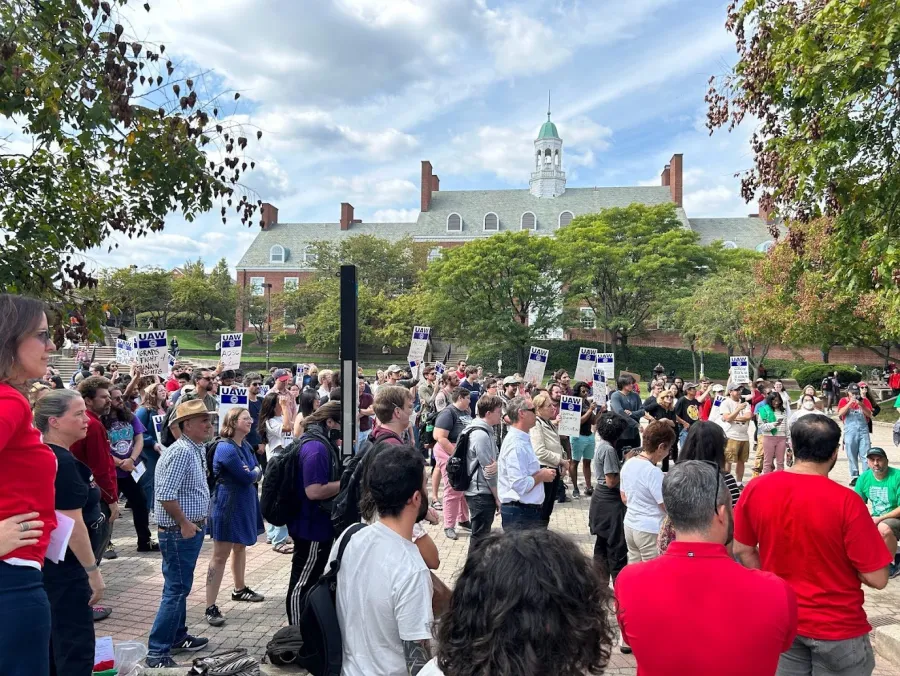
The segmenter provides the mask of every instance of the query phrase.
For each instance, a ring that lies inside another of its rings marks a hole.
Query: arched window
[[[462,220],[460,215],[456,213],[450,213],[447,219],[447,231],[452,232],[462,232]]]
[[[552,161],[552,152],[550,148],[547,148],[544,153],[545,157],[544,158],[544,164],[546,165],[550,165]]]
[[[270,263],[274,263],[283,264],[285,261],[285,252],[284,248],[280,245],[273,245],[270,249]]]
[[[435,247],[430,249],[427,260],[430,263],[440,259],[442,254],[442,250],[441,247]]]
[[[559,150],[556,150],[554,154],[554,164],[555,168],[559,169],[560,167],[560,154]]]
[[[305,248],[303,257],[305,265],[309,267],[313,267],[317,264],[318,260],[318,255],[314,245],[310,245]]]
[[[773,240],[768,240],[756,246],[756,251],[763,253],[768,253],[770,249],[774,247],[775,244]]]
[[[725,241],[723,244],[723,248],[729,250],[738,248],[736,243],[733,241],[728,240],[730,241]]]
[[[484,231],[488,231],[493,232],[499,231],[499,218],[496,213],[489,212],[484,216],[483,227]]]
[[[530,212],[526,212],[522,214],[521,221],[521,230],[536,230],[536,217],[534,213]]]
[[[574,217],[574,214],[570,211],[564,211],[560,213],[559,220],[559,227],[564,227],[570,224]]]
[[[536,153],[536,170],[540,170],[541,158],[541,153],[539,149]]]

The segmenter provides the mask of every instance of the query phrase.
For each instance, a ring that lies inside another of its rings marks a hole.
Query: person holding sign
[[[534,396],[533,403],[536,414],[536,424],[529,431],[532,447],[541,467],[552,469],[558,478],[544,487],[543,516],[548,524],[561,482],[559,480],[560,472],[566,472],[569,467],[557,427],[552,423],[557,414],[554,405],[548,393],[542,392]]]
[[[595,401],[590,400],[591,392],[591,386],[584,382],[578,381],[573,388],[575,396],[582,398],[582,412],[580,423],[579,435],[570,438],[571,448],[571,463],[569,463],[569,474],[573,487],[573,497],[578,497],[578,463],[582,462],[584,477],[585,489],[584,494],[589,497],[594,493],[591,481],[591,462],[594,456],[595,438],[593,431],[597,413]]]
[[[145,474],[139,479],[139,484],[144,492],[148,507],[152,508],[154,504],[155,469],[164,448],[159,440],[155,424],[153,420],[154,416],[165,416],[166,411],[165,406],[167,394],[164,386],[160,384],[151,384],[144,388],[142,395],[141,406],[136,410],[135,415],[144,428],[143,439],[142,460],[145,467]]]

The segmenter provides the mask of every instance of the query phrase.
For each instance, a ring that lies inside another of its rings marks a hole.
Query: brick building
[[[421,197],[420,212],[416,222],[392,223],[365,223],[354,217],[354,207],[347,202],[340,205],[340,221],[329,223],[279,223],[278,209],[270,203],[263,203],[261,230],[237,265],[237,283],[240,288],[257,295],[274,294],[315,274],[316,264],[315,242],[325,240],[335,242],[354,235],[369,234],[394,241],[410,235],[414,241],[433,243],[430,257],[438,257],[442,249],[509,230],[528,230],[537,234],[552,235],[557,228],[564,227],[576,216],[637,203],[652,205],[674,202],[677,213],[685,228],[695,230],[704,245],[720,239],[726,247],[765,250],[772,242],[766,218],[755,214],[745,218],[689,218],[683,207],[683,156],[676,153],[662,171],[659,186],[567,188],[563,162],[563,142],[548,110],[548,119],[541,127],[534,143],[534,165],[528,189],[441,191],[439,178],[429,161],[421,162]],[[244,331],[248,327],[239,303],[235,331]],[[591,317],[583,317],[583,325],[589,329]]]

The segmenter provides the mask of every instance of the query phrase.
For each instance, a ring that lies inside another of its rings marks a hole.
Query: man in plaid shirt
[[[186,624],[186,598],[191,592],[194,570],[203,542],[210,497],[206,477],[205,441],[212,436],[214,412],[208,411],[202,400],[192,400],[179,404],[170,425],[178,425],[182,436],[167,449],[157,465],[155,479],[155,509],[159,531],[158,538],[163,561],[164,586],[159,610],[149,637],[147,667],[178,667],[169,653],[200,650],[208,645],[209,639],[188,635]]]

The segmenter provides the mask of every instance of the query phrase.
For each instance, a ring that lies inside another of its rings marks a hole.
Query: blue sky
[[[162,42],[186,74],[209,69],[207,88],[242,92],[235,118],[264,130],[263,140],[249,149],[258,169],[246,175],[246,186],[279,208],[281,222],[337,222],[342,201],[350,201],[364,221],[412,221],[418,213],[420,160],[431,160],[443,190],[527,187],[533,139],[546,116],[548,90],[552,90],[552,112],[564,142],[564,162],[569,186],[658,184],[660,171],[674,152],[684,153],[685,207],[690,217],[737,216],[755,212],[755,204],[744,205],[734,173],[750,168],[749,124],[732,133],[707,134],[703,99],[710,75],[723,75],[735,60],[733,38],[724,29],[726,0],[566,0],[501,2],[477,0],[155,0],[150,14],[135,6],[131,30],[140,40]],[[223,255],[233,267],[256,233],[233,218],[224,226],[215,211],[190,224],[173,215],[162,233],[134,242],[122,238],[113,254],[97,251],[89,255],[101,265],[150,264],[171,267],[201,255],[210,266]]]

